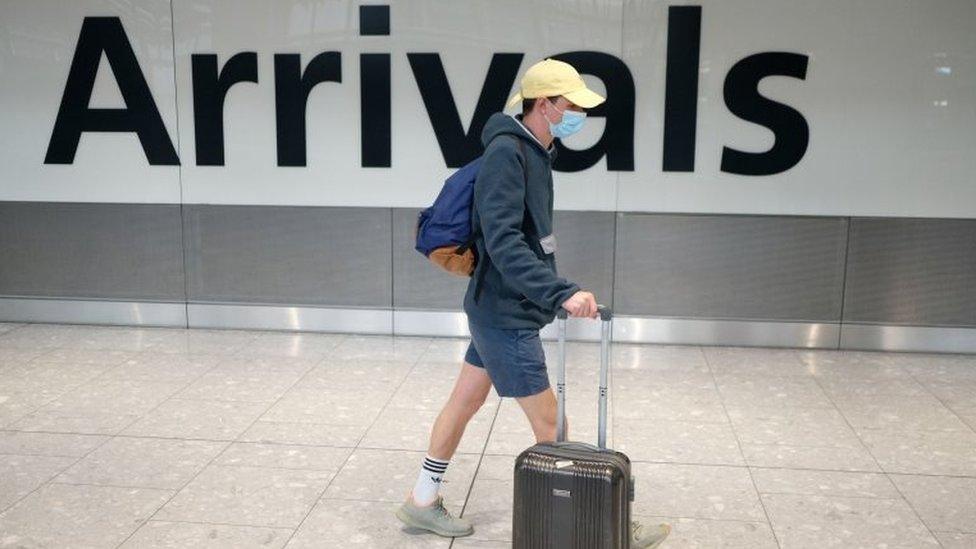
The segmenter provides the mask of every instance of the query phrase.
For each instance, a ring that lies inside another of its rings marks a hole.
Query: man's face
[[[581,112],[585,112],[585,109],[571,102],[563,96],[559,96],[553,103],[547,99],[541,102],[544,116],[551,122],[555,124],[561,120],[563,111],[570,110]]]

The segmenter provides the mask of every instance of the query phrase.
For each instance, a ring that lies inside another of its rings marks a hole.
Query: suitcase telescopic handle
[[[598,448],[606,449],[608,385],[607,381],[609,369],[610,357],[611,324],[613,315],[611,309],[603,305],[598,305],[598,311],[602,322],[601,331],[601,353],[599,385],[598,420]],[[557,311],[558,354],[557,361],[557,428],[556,439],[558,443],[566,441],[565,430],[565,399],[566,329],[568,313],[564,308]]]

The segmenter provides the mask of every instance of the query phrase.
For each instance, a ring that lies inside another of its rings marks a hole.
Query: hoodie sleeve
[[[579,286],[558,276],[530,247],[521,228],[525,211],[525,182],[523,169],[514,147],[499,143],[487,148],[474,186],[474,202],[479,213],[481,229],[484,236],[486,250],[492,262],[504,277],[505,282],[541,307],[554,311],[578,290]]]

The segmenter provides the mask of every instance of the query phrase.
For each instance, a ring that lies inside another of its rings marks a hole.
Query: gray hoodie
[[[489,117],[481,136],[485,150],[474,188],[473,228],[480,226],[484,237],[476,241],[477,265],[464,297],[464,310],[473,323],[497,328],[516,329],[539,329],[552,321],[561,304],[579,290],[579,286],[557,275],[554,253],[546,253],[540,239],[552,234],[553,198],[552,163],[557,149],[551,147],[549,152],[514,118],[500,112]],[[474,298],[476,283],[480,276],[484,277],[477,303]],[[521,149],[515,139],[523,140]],[[523,160],[528,164],[523,171]]]

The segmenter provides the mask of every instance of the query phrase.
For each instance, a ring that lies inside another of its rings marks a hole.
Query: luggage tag
[[[556,252],[557,248],[556,238],[555,238],[554,234],[551,234],[541,239],[540,238],[540,243],[545,254],[552,254]]]

